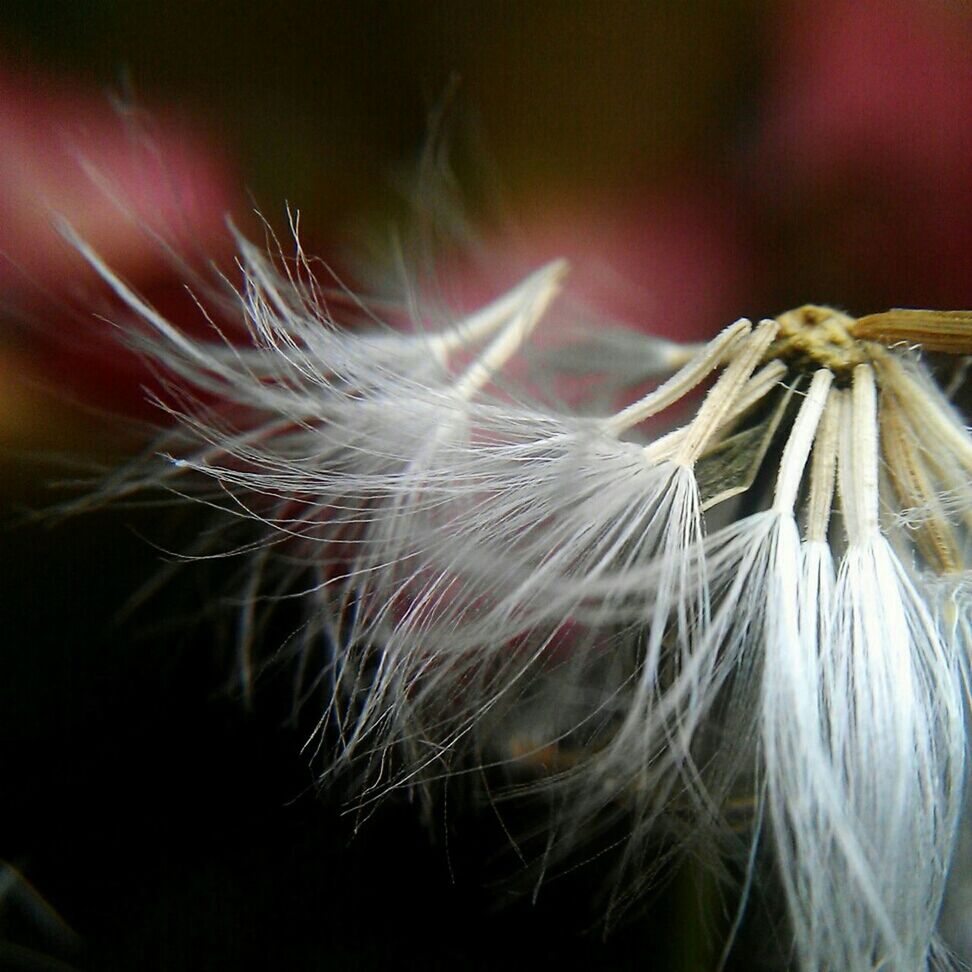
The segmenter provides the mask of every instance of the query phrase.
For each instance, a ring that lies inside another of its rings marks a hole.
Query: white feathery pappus
[[[253,614],[257,595],[300,597],[306,620],[297,637],[305,661],[326,643],[328,663],[306,678],[325,689],[310,747],[324,763],[323,776],[348,768],[358,782],[358,807],[396,788],[426,789],[443,777],[485,766],[508,766],[514,791],[542,792],[551,799],[551,845],[567,849],[618,819],[630,833],[619,864],[618,901],[657,873],[658,838],[698,855],[752,839],[783,888],[798,964],[803,970],[917,970],[946,959],[935,934],[962,805],[965,767],[972,513],[972,437],[927,360],[972,355],[972,313],[898,310],[857,318],[812,305],[757,323],[738,319],[705,345],[685,346],[630,333],[623,340],[655,387],[608,415],[541,405],[521,364],[535,329],[549,326],[567,266],[552,262],[482,309],[442,329],[344,329],[299,279],[241,238],[236,308],[248,342],[194,339],[173,328],[66,226],[64,232],[138,319],[137,344],[169,377],[163,405],[178,424],[163,449],[113,482],[105,492],[178,485],[247,527],[251,539],[232,551],[251,559],[240,649],[243,682],[253,678]],[[741,798],[754,806],[743,835],[731,817]]]

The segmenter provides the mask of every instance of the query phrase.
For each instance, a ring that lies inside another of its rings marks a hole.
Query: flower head
[[[332,320],[317,295],[242,240],[239,311],[252,343],[199,342],[176,330],[75,238],[82,251],[144,324],[139,343],[172,376],[164,402],[181,424],[166,447],[166,464],[133,480],[195,489],[249,534],[226,549],[251,555],[242,650],[244,678],[251,679],[256,595],[300,594],[307,615],[298,637],[306,685],[325,691],[312,744],[325,758],[325,773],[356,766],[362,806],[393,787],[419,788],[471,766],[503,765],[552,800],[551,844],[562,847],[622,816],[631,835],[619,867],[636,884],[655,873],[658,846],[723,847],[740,839],[733,808],[749,800],[751,837],[775,863],[802,969],[920,969],[930,958],[958,818],[964,769],[972,439],[921,353],[970,354],[972,315],[902,310],[855,319],[826,307],[805,307],[755,325],[741,319],[706,344],[683,349],[642,336],[628,343],[649,374],[670,373],[657,387],[610,415],[584,416],[536,404],[517,360],[557,295],[566,266],[552,262],[478,313],[436,332],[346,331]],[[658,421],[674,414],[682,420],[658,435]]]

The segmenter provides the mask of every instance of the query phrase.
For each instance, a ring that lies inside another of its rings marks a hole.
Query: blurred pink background
[[[571,258],[570,290],[614,319],[680,339],[703,337],[735,317],[769,315],[810,300],[864,313],[895,306],[972,307],[972,18],[964,5],[906,0],[823,0],[817,3],[642,4],[580,4],[386,5],[294,4],[286,12],[260,7],[243,23],[219,3],[202,11],[188,4],[135,19],[106,3],[90,24],[56,18],[54,7],[14,8],[0,55],[0,394],[7,403],[0,426],[5,439],[31,438],[71,423],[59,396],[43,396],[45,381],[92,404],[144,415],[141,371],[89,312],[111,313],[104,293],[52,229],[52,213],[62,214],[139,290],[187,325],[195,315],[177,271],[163,262],[144,228],[161,233],[197,264],[228,259],[227,214],[251,228],[254,203],[284,233],[284,201],[300,209],[303,242],[353,279],[392,238],[391,225],[406,222],[422,152],[435,142],[434,121],[443,107],[446,152],[471,235],[435,255],[446,278],[473,237],[476,260],[455,291],[488,294],[555,255]]]

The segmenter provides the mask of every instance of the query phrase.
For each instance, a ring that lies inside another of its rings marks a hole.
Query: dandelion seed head
[[[623,819],[629,837],[620,850],[612,909],[653,879],[676,848],[707,860],[763,858],[783,896],[801,970],[916,970],[936,955],[935,929],[958,820],[964,773],[972,491],[972,436],[915,348],[969,354],[971,318],[958,312],[893,311],[861,318],[810,304],[755,325],[741,318],[706,344],[673,355],[671,343],[639,338],[646,374],[663,380],[609,415],[587,416],[538,402],[520,365],[534,331],[558,316],[565,263],[548,264],[482,309],[442,329],[343,328],[295,277],[241,240],[242,283],[236,304],[249,344],[191,339],[170,326],[76,238],[81,251],[143,324],[138,343],[171,376],[165,406],[178,422],[158,469],[148,460],[111,487],[118,493],[153,485],[195,493],[227,518],[226,550],[250,557],[241,627],[241,672],[252,675],[257,601],[298,600],[305,617],[294,637],[300,702],[315,711],[308,749],[320,759],[322,779],[348,772],[358,785],[352,806],[362,812],[390,791],[405,789],[429,799],[439,781],[473,769],[507,781],[499,793],[549,800],[551,822],[539,868],[569,863],[576,848]],[[701,386],[706,393],[687,416],[686,405]]]
[[[825,368],[833,373],[839,384],[848,384],[854,367],[869,360],[863,342],[853,336],[854,319],[832,308],[814,305],[806,305],[780,315],[777,319],[780,328],[779,336],[770,353],[786,362],[796,371],[810,371],[817,368]]]

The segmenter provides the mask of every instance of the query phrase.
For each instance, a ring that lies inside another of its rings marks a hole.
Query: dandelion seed
[[[699,854],[737,838],[739,803],[753,803],[752,832],[783,891],[801,969],[921,970],[938,955],[935,933],[959,814],[965,761],[964,688],[968,666],[972,436],[937,385],[920,352],[972,352],[969,314],[899,310],[857,319],[812,305],[756,325],[742,319],[690,353],[644,338],[645,377],[666,361],[672,373],[651,392],[609,416],[585,417],[541,407],[499,374],[520,351],[557,294],[563,264],[545,267],[483,310],[442,331],[412,334],[341,330],[307,291],[242,240],[239,313],[252,344],[200,343],[177,332],[77,239],[73,241],[146,326],[140,345],[174,376],[170,409],[182,425],[166,448],[172,461],[153,475],[139,467],[132,483],[212,482],[225,510],[255,533],[241,549],[254,554],[244,614],[244,671],[252,671],[253,603],[259,593],[301,597],[307,618],[300,637],[303,673],[325,696],[310,745],[326,759],[325,771],[357,766],[363,806],[396,786],[423,790],[444,775],[502,762],[538,771],[530,787],[552,800],[551,845],[566,848],[622,817],[632,835],[620,859],[617,901],[657,872],[659,847],[686,846]],[[711,384],[693,416],[651,441],[643,424],[670,416],[706,381]]]

